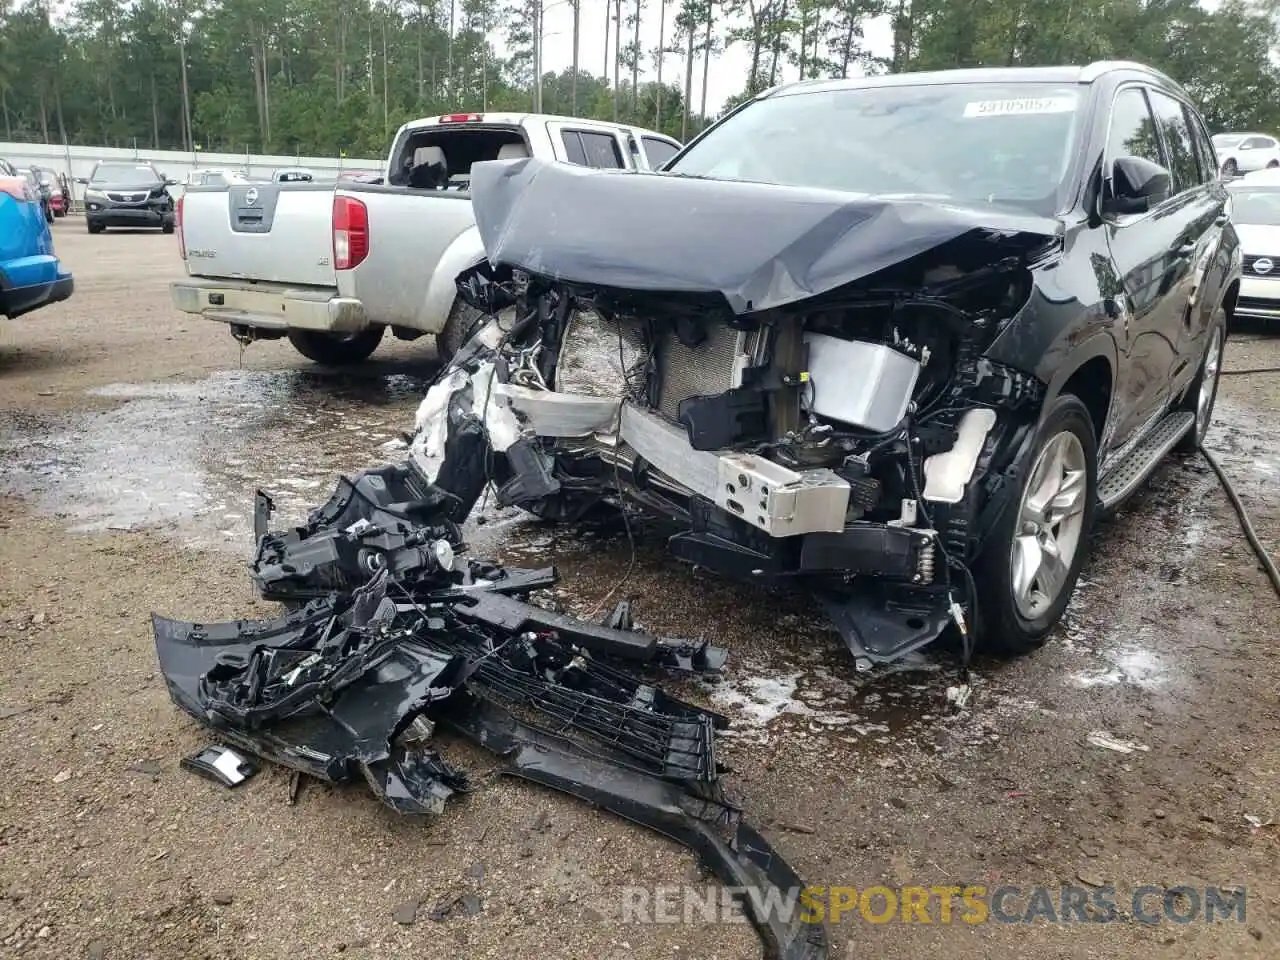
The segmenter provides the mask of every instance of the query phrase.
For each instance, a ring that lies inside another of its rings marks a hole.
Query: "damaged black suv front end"
[[[412,459],[430,478],[471,504],[490,480],[502,501],[557,521],[579,521],[619,506],[675,523],[667,544],[673,555],[718,574],[749,582],[802,585],[817,592],[861,665],[898,659],[957,623],[964,635],[974,587],[969,570],[1011,494],[1045,398],[1045,386],[1032,372],[991,359],[988,348],[1037,302],[1037,278],[1062,258],[1062,223],[1033,209],[679,175],[610,174],[532,160],[476,166],[472,197],[489,260],[458,278],[461,294],[477,311],[476,336],[439,380],[420,409]]]

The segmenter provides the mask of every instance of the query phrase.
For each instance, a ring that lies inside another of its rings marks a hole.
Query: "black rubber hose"
[[[1278,596],[1280,596],[1280,572],[1266,550],[1260,542],[1246,510],[1235,490],[1216,458],[1209,450],[1201,446],[1200,451],[1218,478],[1234,509],[1246,538],[1261,564]]]

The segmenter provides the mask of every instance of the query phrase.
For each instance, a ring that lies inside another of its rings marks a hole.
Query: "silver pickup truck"
[[[455,277],[484,257],[467,191],[473,162],[530,156],[601,168],[653,169],[680,150],[679,142],[656,132],[621,125],[542,115],[465,113],[415,120],[401,127],[393,141],[384,173],[378,182],[236,183],[189,187],[177,203],[180,248],[189,277],[171,284],[171,299],[178,309],[226,324],[241,342],[286,337],[304,356],[327,365],[363,362],[376,348],[388,327],[402,340],[435,334],[441,359],[449,358],[468,333],[470,310],[456,297]]]

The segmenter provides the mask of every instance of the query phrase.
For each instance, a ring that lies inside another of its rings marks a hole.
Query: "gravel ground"
[[[55,224],[58,250],[77,275],[73,300],[0,327],[0,791],[0,956],[72,958],[567,957],[755,958],[760,945],[747,925],[623,923],[620,887],[706,883],[687,850],[570,799],[495,775],[489,756],[446,740],[445,755],[471,772],[478,788],[431,823],[396,818],[362,789],[308,785],[291,806],[288,775],[272,767],[233,792],[181,772],[177,760],[208,741],[205,733],[170,704],[155,664],[149,613],[201,620],[273,615],[276,607],[254,600],[246,574],[254,489],[270,490],[289,520],[326,498],[336,475],[395,457],[434,362],[431,344],[387,342],[358,373],[321,371],[278,342],[240,349],[221,327],[173,312],[165,284],[183,273],[174,238],[136,232],[89,237],[73,218]],[[1114,884],[1121,909],[1115,923],[941,923],[869,923],[854,911],[830,928],[834,957],[1276,957],[1280,952],[1277,828],[1261,825],[1280,815],[1280,672],[1273,655],[1280,610],[1207,466],[1196,460],[1166,464],[1143,494],[1099,530],[1081,588],[1053,642],[1033,658],[976,662],[972,704],[958,716],[944,701],[957,664],[946,651],[891,676],[858,677],[833,635],[799,603],[694,578],[651,544],[589,541],[504,516],[477,530],[473,543],[512,562],[560,564],[560,599],[586,613],[623,577],[645,627],[729,645],[734,660],[725,682],[680,690],[731,714],[729,785],[757,825],[811,885],[1020,886],[1008,909],[1023,912],[1031,886]],[[1271,550],[1277,549],[1280,375],[1227,377],[1210,436]],[[1146,884],[1246,887],[1246,922],[1137,923],[1126,909],[1131,888]],[[1280,366],[1280,341],[1248,329],[1228,343],[1227,367]],[[1099,729],[1145,747],[1124,755],[1086,742]],[[431,920],[432,906],[459,898],[474,915]]]

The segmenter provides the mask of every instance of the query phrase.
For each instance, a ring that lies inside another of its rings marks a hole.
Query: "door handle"
[[[1177,248],[1176,253],[1178,257],[1189,257],[1195,254],[1196,248],[1196,244],[1193,242],[1187,242]]]

